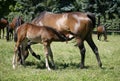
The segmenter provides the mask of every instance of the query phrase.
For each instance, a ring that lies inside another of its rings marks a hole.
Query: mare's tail
[[[94,28],[95,28],[96,22],[95,14],[88,12],[87,15],[92,21],[93,27]]]

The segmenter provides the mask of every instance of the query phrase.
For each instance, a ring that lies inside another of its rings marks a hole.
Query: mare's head
[[[22,17],[19,16],[16,20],[15,24],[14,33],[14,39],[15,43],[17,40],[17,36],[16,29],[25,22],[24,21],[22,18]]]

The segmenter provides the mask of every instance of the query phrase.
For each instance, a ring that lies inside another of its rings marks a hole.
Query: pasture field
[[[88,67],[85,69],[81,69],[79,68],[80,58],[82,56],[80,56],[78,48],[73,45],[75,45],[75,41],[73,40],[68,42],[68,44],[59,42],[53,42],[51,47],[52,47],[54,58],[55,63],[56,65],[56,69],[51,71],[48,71],[45,67],[45,62],[44,58],[43,49],[42,45],[37,44],[37,45],[32,46],[32,47],[36,53],[41,55],[41,59],[40,61],[36,59],[30,54],[28,58],[26,60],[26,67],[20,66],[20,65],[14,70],[12,67],[12,59],[13,55],[14,43],[13,41],[8,42],[7,43],[5,39],[0,39],[0,81],[120,81],[120,35],[109,35],[108,38],[109,41],[107,42],[101,41],[97,41],[97,36],[93,34],[93,38],[99,50],[100,56],[103,64],[103,68],[102,69],[98,67],[97,61],[94,54],[86,42],[85,41],[86,53],[85,65]]]

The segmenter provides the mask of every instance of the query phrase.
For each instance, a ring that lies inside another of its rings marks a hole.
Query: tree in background
[[[11,0],[13,1],[9,0],[1,0],[0,3],[1,4],[0,7],[0,16],[3,17],[3,16],[8,18],[10,22],[15,16],[21,16],[23,17],[25,21],[29,22],[34,18],[41,12],[44,11],[48,11],[56,13],[69,12],[77,11],[84,12],[90,12],[95,13],[96,16],[98,20],[98,25],[102,23],[108,23],[108,21],[111,21],[113,23],[112,21],[116,21],[117,19],[117,25],[119,25],[120,17],[120,0]]]
[[[13,0],[0,0],[0,18],[5,17],[6,19],[6,17],[9,13],[10,12],[9,7],[11,5],[15,5],[16,2]]]

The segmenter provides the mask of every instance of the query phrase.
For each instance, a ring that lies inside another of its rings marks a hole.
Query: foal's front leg
[[[48,52],[50,56],[52,65],[54,68],[55,66],[53,58],[53,55],[50,45],[48,47]]]
[[[16,44],[14,50],[13,60],[12,61],[13,69],[15,69],[17,65],[17,56],[18,48],[18,44]]]
[[[49,44],[48,46],[45,42],[43,45],[44,45],[44,52],[45,56],[46,66],[48,70],[51,70],[49,64],[49,56],[48,58],[49,54]]]

